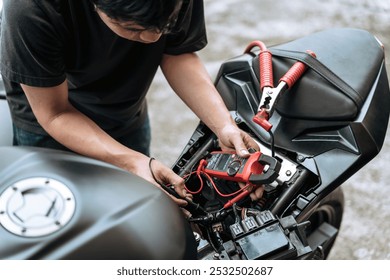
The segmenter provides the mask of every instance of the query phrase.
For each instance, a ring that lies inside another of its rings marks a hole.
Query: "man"
[[[151,162],[149,155],[150,133],[145,95],[159,66],[170,85],[177,94],[218,137],[223,149],[234,149],[242,156],[248,155],[247,148],[256,146],[255,142],[235,125],[196,53],[207,44],[203,11],[203,1],[199,0],[39,0],[5,0],[3,6],[1,41],[1,69],[13,120],[15,145],[28,145],[70,150],[83,155],[107,162],[138,175],[155,184],[155,179],[161,183],[174,185],[178,194],[185,198],[184,181],[169,168],[158,161]],[[185,201],[173,198],[180,205],[184,205]]]

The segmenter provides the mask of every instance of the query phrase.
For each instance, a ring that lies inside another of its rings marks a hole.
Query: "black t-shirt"
[[[164,54],[176,55],[201,50],[207,43],[202,0],[189,1],[191,6],[180,32],[170,35],[163,35],[156,43],[144,44],[123,39],[110,30],[102,21],[89,0],[4,0],[1,28],[1,70],[14,123],[21,128],[36,133],[45,134],[44,130],[38,125],[19,83],[39,87],[49,87],[59,85],[67,79],[69,88],[69,100],[75,107],[93,120],[102,128],[114,137],[118,137],[138,126],[146,116],[146,107],[145,96]]]

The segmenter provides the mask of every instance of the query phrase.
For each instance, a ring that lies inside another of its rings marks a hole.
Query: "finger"
[[[193,198],[192,194],[188,193],[185,188],[186,195],[185,194],[185,198],[188,200],[191,200],[192,202]]]
[[[229,144],[230,146],[224,144],[224,143],[221,139],[217,140],[219,141],[219,145],[223,151],[228,152],[233,152],[237,151],[233,148],[231,147],[234,147],[233,143],[228,142],[230,143]]]
[[[159,186],[159,188],[171,198],[178,206],[183,207],[187,206],[188,204],[188,202],[184,199],[188,199],[189,198],[182,199],[178,197],[177,196],[177,192],[174,194],[170,193],[169,191],[169,187],[167,187]]]
[[[187,206],[188,204],[188,202],[183,199],[179,199],[172,195],[170,195],[171,198],[178,206],[183,207]]]
[[[228,149],[234,151],[238,155],[241,157],[245,158],[249,156],[249,152],[248,149],[241,138],[238,137],[231,139],[234,149]]]
[[[248,157],[249,155],[248,147],[247,147],[241,134],[237,134],[234,136],[232,136],[231,141],[234,148],[237,154],[242,157]]]
[[[262,198],[263,196],[264,191],[264,187],[262,186],[255,188],[253,192],[251,192],[250,196],[252,200],[252,201],[256,201]]]
[[[256,195],[254,194],[256,193],[252,193],[251,192],[250,197],[252,201],[257,201],[258,199]]]
[[[184,185],[182,186],[184,187],[178,186],[175,184],[174,184],[172,185],[171,186],[177,194],[183,198],[190,200],[194,199],[193,198],[192,194],[188,193],[188,192]]]
[[[231,140],[235,148],[237,154],[242,157],[248,157],[250,153],[249,153],[248,149],[251,148],[256,150],[256,151],[260,150],[259,146],[258,145],[253,139],[253,138],[243,131],[241,131],[239,135],[239,137],[235,137]]]
[[[175,176],[174,180],[176,181],[172,181],[170,182],[175,182],[171,184],[171,185],[175,191],[179,196],[184,198],[185,197],[189,195],[185,188],[184,179],[183,179],[180,177],[176,178]]]
[[[183,197],[189,196],[189,195],[185,189],[184,179],[179,176],[170,169],[162,165],[159,170],[155,173],[159,176],[162,184],[166,185],[167,187],[171,187],[179,196],[185,198]]]
[[[263,197],[264,190],[264,186],[260,186],[256,187],[251,185],[247,185],[243,183],[239,182],[238,184],[241,189],[248,189],[246,190],[250,191],[250,195],[249,195],[252,201],[256,201]]]
[[[238,182],[238,184],[241,189],[245,189],[245,188],[249,189],[248,185],[244,184],[246,183]]]
[[[260,147],[259,147],[258,143],[256,143],[252,137],[246,133],[242,132],[244,133],[243,137],[243,141],[244,141],[246,147],[249,148],[255,149],[256,151],[260,151]]]

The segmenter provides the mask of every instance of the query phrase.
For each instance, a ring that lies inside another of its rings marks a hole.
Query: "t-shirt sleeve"
[[[13,0],[4,2],[1,26],[1,73],[7,80],[32,86],[45,87],[55,86],[63,82],[66,78],[63,54],[63,38],[59,29],[50,19],[50,12],[56,12],[42,10],[40,6],[34,1],[27,1]]]
[[[167,41],[165,50],[165,54],[173,55],[177,55],[185,53],[194,52],[199,51],[207,45],[207,39],[205,23],[204,12],[204,7],[203,0],[191,0],[185,5],[189,5],[188,12],[183,15],[184,20],[178,22],[180,30],[176,33],[167,36]]]

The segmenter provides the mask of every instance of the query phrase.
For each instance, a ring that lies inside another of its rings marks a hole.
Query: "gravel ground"
[[[242,53],[246,45],[253,40],[261,40],[270,45],[286,42],[314,32],[333,27],[350,27],[368,30],[382,41],[386,48],[387,58],[390,54],[390,2],[381,0],[330,0],[326,1],[316,0],[261,0],[205,0],[205,6],[209,43],[207,47],[199,53],[213,79],[223,61]],[[344,217],[340,233],[329,259],[347,260],[377,260],[390,259],[390,190],[386,184],[390,179],[387,165],[390,161],[390,137],[387,136],[381,153],[343,185],[346,201]],[[159,72],[148,96],[153,135],[152,154],[168,165],[172,165],[187,142],[198,122],[195,116],[170,89]],[[390,59],[387,63],[388,72],[390,72]]]

